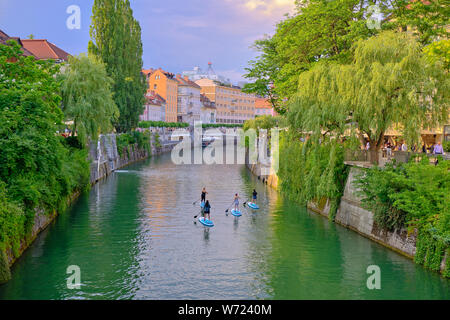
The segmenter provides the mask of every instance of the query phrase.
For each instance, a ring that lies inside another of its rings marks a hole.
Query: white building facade
[[[202,105],[201,112],[201,119],[202,123],[209,124],[215,124],[216,122],[216,110],[215,103],[210,100],[204,95],[202,93],[201,98]]]
[[[146,102],[144,106],[144,111],[139,117],[140,121],[165,121],[165,113],[166,103],[164,99],[157,94],[151,92],[146,95]]]
[[[177,75],[176,79],[178,82],[178,97],[177,120],[179,122],[183,122],[191,124],[189,125],[194,125],[194,121],[201,121],[201,114],[202,104],[200,99],[200,95],[201,87],[194,82],[190,81],[187,76],[181,78],[181,75]]]

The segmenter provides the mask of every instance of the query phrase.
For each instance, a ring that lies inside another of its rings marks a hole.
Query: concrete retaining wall
[[[363,208],[360,197],[357,194],[357,190],[353,184],[356,175],[360,173],[362,169],[355,167],[351,167],[345,188],[343,197],[341,199],[340,205],[334,221],[361,234],[413,259],[416,251],[416,234],[409,235],[406,229],[397,230],[391,232],[378,228],[375,222],[374,223],[373,213]]]
[[[261,170],[261,164],[249,164],[247,163],[246,165],[248,169],[264,183],[276,189],[278,188],[278,176],[277,176],[272,168],[264,168],[265,170]],[[269,174],[261,174],[267,171],[266,170],[269,170]]]
[[[145,159],[151,155],[155,155],[171,151],[178,142],[173,142],[168,140],[170,132],[167,132],[167,129],[163,128],[159,128],[151,133],[151,143],[149,151],[139,149],[137,145],[127,147],[128,150],[124,150],[120,156],[117,146],[115,134],[101,135],[97,143],[92,143],[89,148],[90,170],[90,183],[94,184],[101,179],[107,176],[116,170],[137,161]],[[155,136],[156,132],[160,136],[158,144],[155,140]]]

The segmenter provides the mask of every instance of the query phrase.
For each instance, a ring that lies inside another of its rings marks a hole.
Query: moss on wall
[[[11,275],[8,262],[7,256],[5,252],[5,250],[0,249],[0,284],[8,281],[11,279]]]
[[[420,264],[429,269],[435,271],[440,272],[441,264],[447,250],[447,259],[445,268],[442,272],[443,276],[448,278],[450,277],[449,262],[449,247],[442,241],[433,237],[429,232],[423,230],[419,232],[419,233],[416,245],[416,254],[414,260],[416,263]]]

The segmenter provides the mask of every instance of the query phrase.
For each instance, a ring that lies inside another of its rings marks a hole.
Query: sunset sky
[[[216,73],[221,74],[235,82],[240,81],[248,61],[258,55],[250,47],[253,42],[267,34],[272,34],[277,22],[283,19],[284,14],[293,12],[294,0],[131,0],[135,18],[141,23],[144,51],[144,68],[159,67],[175,73],[190,70],[197,65],[206,70],[208,60],[212,62]],[[26,38],[32,33],[36,39],[45,38],[73,55],[86,52],[89,39],[89,29],[93,0],[0,0],[0,29],[9,35]],[[81,30],[69,30],[66,26],[66,21],[69,16],[65,10],[71,5],[78,5],[81,10]]]

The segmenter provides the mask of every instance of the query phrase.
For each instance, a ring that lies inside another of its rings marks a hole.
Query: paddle
[[[201,213],[202,215],[204,211],[204,207],[200,206],[202,207],[199,209],[201,209],[199,214],[195,215],[194,218],[195,220]],[[194,203],[200,200],[200,199],[194,202]]]
[[[228,208],[228,209],[225,210],[226,215],[228,216],[228,212],[231,207],[234,203],[234,200],[232,203]]]
[[[194,216],[194,220],[195,219],[202,213],[200,211],[200,213]]]
[[[199,215],[203,213],[203,209],[202,207],[200,213],[194,216],[194,219],[196,219]]]
[[[193,201],[193,205],[196,205],[194,204],[200,200],[202,199],[199,199],[197,200],[194,202]]]
[[[246,204],[246,203],[250,201],[249,200],[248,198],[243,204],[244,208]]]

